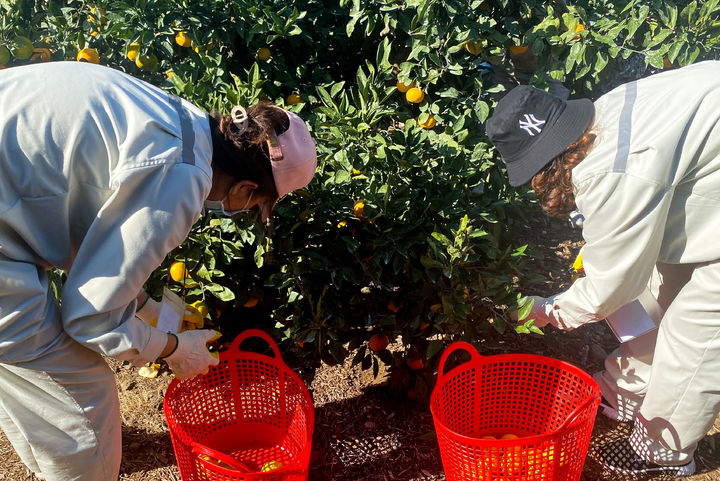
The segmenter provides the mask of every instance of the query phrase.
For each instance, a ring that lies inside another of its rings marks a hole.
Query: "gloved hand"
[[[146,293],[142,293],[138,298],[138,308],[135,315],[146,323],[154,327],[157,326],[158,319],[162,304],[161,302],[156,301],[148,296]]]
[[[553,302],[554,296],[547,298],[536,296],[529,296],[527,302],[534,301],[529,314],[526,319],[535,319],[534,326],[541,328],[549,324],[559,327],[558,321],[554,314]],[[518,320],[518,311],[512,313],[512,319],[516,321]]]
[[[176,349],[168,356],[164,358],[175,377],[181,380],[191,378],[208,372],[210,366],[215,366],[219,364],[219,359],[211,354],[207,347],[207,343],[220,337],[220,333],[213,330],[192,330],[182,332],[176,335],[178,339],[178,344]]]

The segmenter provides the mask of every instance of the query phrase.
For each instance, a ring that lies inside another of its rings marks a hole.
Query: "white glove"
[[[175,377],[181,380],[191,378],[201,374],[206,374],[211,366],[215,366],[219,364],[219,359],[211,354],[207,347],[207,343],[220,337],[221,334],[213,330],[193,330],[182,332],[176,335],[178,339],[178,344],[176,349],[168,356],[164,358]]]
[[[559,325],[554,308],[554,296],[547,298],[536,296],[529,296],[527,302],[534,301],[527,319],[534,319],[534,326],[541,328],[551,323],[554,327],[559,327]],[[517,321],[518,312],[516,310],[512,315],[513,320]]]
[[[146,323],[154,327],[157,326],[157,323],[162,304],[161,302],[156,301],[148,296],[143,305],[136,311],[135,315]]]

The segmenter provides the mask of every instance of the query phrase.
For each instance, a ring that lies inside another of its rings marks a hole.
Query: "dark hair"
[[[572,178],[572,169],[580,163],[587,155],[593,146],[596,136],[591,130],[592,124],[580,138],[552,160],[539,172],[532,178],[531,185],[540,202],[543,209],[550,217],[560,217],[568,214],[576,208]]]
[[[289,118],[283,110],[268,103],[264,102],[248,108],[248,125],[246,130],[240,135],[230,115],[221,115],[215,111],[211,115],[211,130],[213,134],[213,167],[219,169],[238,180],[249,180],[258,184],[258,193],[271,198],[277,198],[277,194],[266,141],[268,132],[282,133],[289,128]]]

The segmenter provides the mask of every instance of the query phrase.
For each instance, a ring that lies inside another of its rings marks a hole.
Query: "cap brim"
[[[553,159],[582,136],[594,118],[594,104],[588,99],[567,100],[565,109],[552,126],[544,129],[541,137],[532,145],[532,149],[513,162],[506,163],[509,182],[511,186],[519,186],[528,182]]]

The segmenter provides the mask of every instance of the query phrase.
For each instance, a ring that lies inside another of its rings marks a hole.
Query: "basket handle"
[[[458,350],[464,350],[469,353],[473,361],[481,356],[476,349],[476,348],[469,343],[464,341],[456,341],[446,348],[442,354],[439,362],[436,385],[440,385],[444,375],[444,370],[445,364],[450,354]]]
[[[252,470],[245,464],[221,452],[195,442],[191,442],[191,451],[197,456],[205,455],[212,459],[204,459],[204,461],[212,463],[225,469],[230,469],[242,472],[252,472]]]
[[[559,432],[567,428],[578,416],[578,415],[593,403],[600,400],[600,395],[596,394],[585,401],[576,407],[568,416],[565,420],[554,432]]]
[[[257,337],[262,339],[269,345],[273,352],[275,358],[282,361],[282,357],[276,343],[271,336],[264,331],[259,329],[248,329],[239,334],[234,340],[230,348],[232,350],[237,351],[241,351],[240,346],[246,340],[252,337]]]

